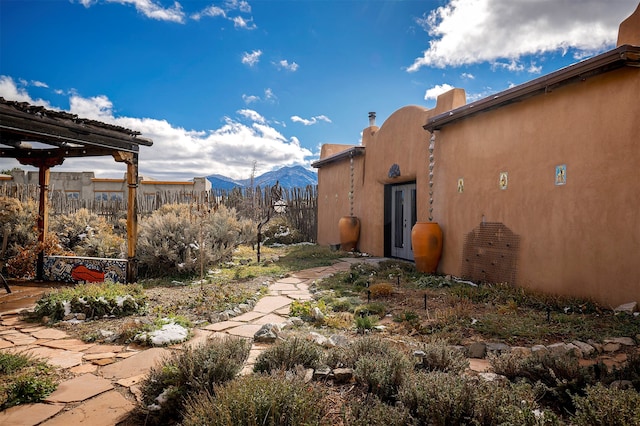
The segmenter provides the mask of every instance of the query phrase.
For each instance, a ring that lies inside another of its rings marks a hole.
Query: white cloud
[[[278,68],[279,69],[283,69],[294,72],[298,70],[299,66],[296,62],[289,63],[288,60],[284,59],[286,60],[281,60],[275,64]]]
[[[328,122],[326,123],[330,123],[332,122],[327,116],[323,115],[318,115],[320,116],[315,116],[310,119],[305,119],[298,116],[292,116],[291,119],[292,122],[297,122],[301,123],[306,126],[314,125],[321,121]]]
[[[242,98],[246,104],[249,104],[254,103],[260,101],[260,97],[255,95],[248,95],[244,94],[243,93]]]
[[[454,87],[448,84],[444,83],[445,84],[438,85],[426,90],[424,97],[425,100],[432,100],[430,99],[436,100],[439,95],[448,91],[454,89]]]
[[[253,22],[253,18],[246,19],[240,16],[235,16],[237,17],[230,18],[236,28],[247,29],[252,30],[257,28],[257,27]]]
[[[192,19],[197,21],[204,17],[216,17],[220,16],[222,17],[226,17],[226,11],[221,8],[215,5],[211,5],[199,12],[191,15]]]
[[[176,1],[171,8],[165,8],[151,0],[107,0],[107,2],[128,5],[133,5],[139,13],[141,13],[151,19],[180,23],[184,23],[185,15],[180,4]],[[86,2],[82,3],[87,7],[92,2]]]
[[[466,73],[464,73],[461,74],[461,77],[465,79],[474,80],[475,78],[475,76],[473,74],[464,72]]]
[[[243,94],[242,97],[243,101],[248,105],[249,104],[258,102],[262,101],[267,102],[273,102],[277,100],[277,98],[271,89],[267,88],[264,92],[264,96],[262,98],[257,95],[251,95]]]
[[[598,52],[616,43],[618,24],[635,9],[638,0],[619,0],[605,2],[601,0],[562,1],[552,0],[520,1],[506,0],[451,0],[416,21],[430,35],[429,48],[407,68],[407,72],[414,72],[425,66],[439,68],[494,61],[505,58],[508,64],[526,55],[536,55],[554,51],[566,52],[570,49],[580,52]]]
[[[287,138],[267,123],[263,116],[257,112],[249,109],[239,110],[238,114],[246,123],[227,117],[219,128],[211,130],[189,130],[174,126],[165,120],[115,116],[113,103],[105,96],[85,97],[75,94],[70,97],[70,111],[82,118],[93,119],[141,132],[141,136],[153,139],[153,147],[141,147],[139,166],[141,175],[164,180],[189,180],[197,176],[221,174],[234,178],[245,178],[250,177],[254,160],[259,168],[255,171],[260,174],[278,167],[294,165],[307,166],[312,153],[301,145],[295,136]],[[122,177],[126,171],[125,167],[108,157],[66,159],[63,165],[55,167],[54,171],[94,171],[97,177]],[[20,89],[10,77],[0,76],[0,96],[8,100],[15,100],[50,107],[46,103],[34,101],[24,89]],[[0,169],[16,167],[29,168],[19,165],[14,159],[0,159]]]
[[[49,87],[46,83],[38,81],[32,81],[31,84],[32,85],[36,87],[47,88]]]
[[[262,55],[262,51],[260,50],[254,50],[250,53],[248,52],[244,52],[241,60],[243,64],[245,64],[251,67],[255,65],[259,62],[260,56]]]
[[[0,97],[2,97],[6,100],[31,103],[30,104],[43,106],[49,109],[55,109],[47,101],[40,99],[33,99],[24,87],[19,87],[10,76],[0,75]],[[26,85],[24,80],[20,80],[20,83],[24,86]]]

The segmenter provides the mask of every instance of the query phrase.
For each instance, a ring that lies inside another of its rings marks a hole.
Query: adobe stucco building
[[[550,293],[592,298],[610,308],[631,301],[640,302],[640,7],[620,25],[616,49],[467,105],[464,90],[458,88],[439,96],[434,110],[412,105],[397,110],[378,128],[373,115],[363,133],[361,146],[325,145],[314,167],[318,168],[318,244],[339,243],[338,220],[351,212],[362,220],[358,250],[374,255],[413,259],[410,238],[411,228],[416,221],[429,221],[430,215],[442,228],[444,236],[443,254],[437,272],[480,281],[505,282]],[[434,165],[430,182],[430,142],[433,146]]]

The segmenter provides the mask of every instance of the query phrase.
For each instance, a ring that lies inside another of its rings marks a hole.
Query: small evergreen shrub
[[[420,367],[430,371],[439,371],[447,373],[459,374],[465,371],[469,365],[469,361],[461,351],[449,345],[443,340],[437,339],[432,342],[424,344],[421,349],[424,353],[423,359]]]
[[[4,410],[16,405],[39,402],[54,391],[57,387],[57,376],[54,370],[43,361],[28,355],[8,353],[0,352],[0,411]]]
[[[187,399],[205,392],[213,392],[215,387],[235,378],[240,371],[249,352],[250,344],[246,339],[227,338],[210,341],[194,348],[186,348],[182,351],[174,353],[157,366],[152,368],[147,377],[142,383],[142,405],[141,410],[146,416],[146,424],[165,424],[172,422],[180,422],[184,413],[184,404]]]
[[[358,316],[354,317],[357,331],[360,333],[373,329],[377,324],[379,318],[374,315],[366,315],[364,316]]]
[[[123,237],[114,233],[115,228],[103,218],[94,213],[90,212],[85,207],[73,213],[64,215],[51,216],[50,231],[56,234],[62,247],[66,250],[80,256],[87,256],[113,258],[122,257],[124,256],[125,241]]]
[[[409,410],[419,424],[442,426],[465,424],[472,413],[473,399],[472,395],[473,389],[463,377],[438,371],[428,373],[423,371],[419,371],[406,379],[398,391],[398,398]]]
[[[268,348],[259,355],[254,366],[254,372],[268,372],[280,370],[292,370],[299,365],[305,368],[316,368],[322,359],[323,354],[320,348],[312,341],[297,337],[281,341]]]
[[[640,425],[640,395],[635,389],[626,389],[626,390],[607,388],[600,384],[586,387],[586,396],[574,396],[574,402],[576,409],[575,417],[571,418],[573,424],[579,426]]]
[[[402,405],[398,406],[388,404],[383,402],[375,396],[371,396],[362,401],[356,400],[348,404],[348,411],[346,414],[347,424],[351,426],[411,426],[417,424],[410,414],[408,409]]]
[[[84,313],[87,318],[100,318],[106,315],[121,317],[144,312],[146,299],[142,286],[135,284],[126,285],[117,283],[107,282],[103,283],[80,284],[70,287],[55,289],[44,295],[37,301],[33,315],[38,318],[48,317],[51,322],[62,320],[67,315],[73,313]]]
[[[307,384],[296,375],[289,379],[281,375],[247,375],[215,388],[214,393],[208,392],[189,398],[185,411],[187,413],[182,424],[186,426],[240,426],[275,425],[291,426],[302,425],[320,425],[328,410],[325,391],[313,384]]]
[[[359,357],[355,362],[354,376],[358,382],[367,386],[367,391],[375,395],[385,402],[395,401],[397,396],[398,390],[413,371],[413,363],[406,354],[398,349],[390,350],[386,356],[382,356],[375,354],[369,354]]]

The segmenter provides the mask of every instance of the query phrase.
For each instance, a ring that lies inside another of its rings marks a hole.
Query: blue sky
[[[154,140],[154,147],[141,147],[140,174],[157,179],[187,180],[199,175],[220,174],[236,178],[249,178],[255,161],[257,175],[284,166],[309,165],[318,158],[323,143],[359,144],[371,110],[376,112],[378,126],[398,108],[408,105],[435,106],[435,96],[452,87],[464,88],[469,103],[615,47],[618,25],[638,7],[638,0],[370,0],[259,0],[255,1],[75,0],[0,0],[0,97],[33,103],[133,129]],[[69,159],[52,171],[94,171],[98,177],[123,177],[124,166],[104,157],[89,159]],[[15,160],[0,159],[0,169],[22,167]]]

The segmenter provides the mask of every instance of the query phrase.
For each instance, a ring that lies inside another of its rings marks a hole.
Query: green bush
[[[403,406],[393,406],[385,403],[375,396],[372,396],[362,401],[358,400],[352,401],[348,404],[348,412],[346,415],[348,425],[353,426],[409,426],[417,424],[410,414],[408,409]]]
[[[28,355],[22,354],[16,354],[0,352],[0,411],[16,405],[39,402],[54,391],[57,387],[57,379],[55,371],[43,361]]]
[[[624,390],[607,388],[600,384],[586,387],[586,396],[574,396],[574,402],[576,409],[575,416],[571,419],[573,424],[577,426],[585,426],[640,425],[640,395],[636,390],[632,389]]]
[[[472,393],[473,389],[464,378],[456,375],[439,372],[428,372],[419,371],[407,378],[398,391],[398,398],[409,410],[418,423],[439,426],[444,426],[458,424],[465,424],[471,413],[473,404]]]
[[[290,224],[286,217],[282,216],[278,216],[271,219],[262,229],[262,240],[265,245],[274,245],[278,244],[287,245],[304,242],[304,237],[300,231]]]
[[[49,317],[50,322],[62,320],[65,315],[72,313],[84,313],[87,318],[100,318],[106,315],[112,315],[120,317],[144,312],[146,297],[141,286],[137,284],[130,284],[126,285],[117,283],[106,282],[97,284],[80,284],[70,287],[55,289],[44,295],[36,302],[33,315],[37,318]]]
[[[335,347],[330,349],[325,360],[326,364],[332,368],[343,367],[355,368],[357,360],[364,356],[370,355],[379,356],[383,358],[390,356],[399,350],[389,341],[376,336],[364,336],[353,340],[345,347]]]
[[[461,351],[451,346],[444,340],[437,339],[430,343],[423,344],[421,349],[424,353],[423,359],[421,367],[429,371],[438,371],[457,374],[464,372],[469,365],[469,361]]]
[[[354,317],[357,331],[361,333],[367,330],[371,330],[376,326],[379,319],[376,315],[371,315],[359,316]]]
[[[375,354],[369,354],[359,357],[355,362],[354,376],[358,382],[367,386],[367,391],[375,395],[385,402],[391,401],[395,401],[398,391],[400,387],[410,375],[413,371],[413,363],[404,352],[398,349],[392,349],[387,355],[382,356]]]
[[[325,400],[326,392],[319,387],[312,384],[306,384],[299,378],[295,376],[290,380],[281,375],[246,375],[215,389],[215,397],[210,391],[189,399],[185,410],[187,414],[182,424],[186,426],[246,426],[269,425],[275,426],[320,425],[328,410]]]
[[[323,352],[314,342],[301,338],[295,337],[293,338],[281,341],[263,351],[258,357],[254,366],[254,372],[269,372],[279,370],[291,370],[300,365],[306,368],[313,368],[317,367],[322,359]]]
[[[157,366],[152,368],[141,386],[142,390],[142,405],[141,410],[146,416],[146,424],[165,424],[172,421],[180,421],[184,413],[183,409],[186,399],[193,397],[203,392],[213,392],[215,387],[235,378],[240,371],[249,352],[250,344],[246,339],[227,338],[207,342],[206,344],[174,353]]]

